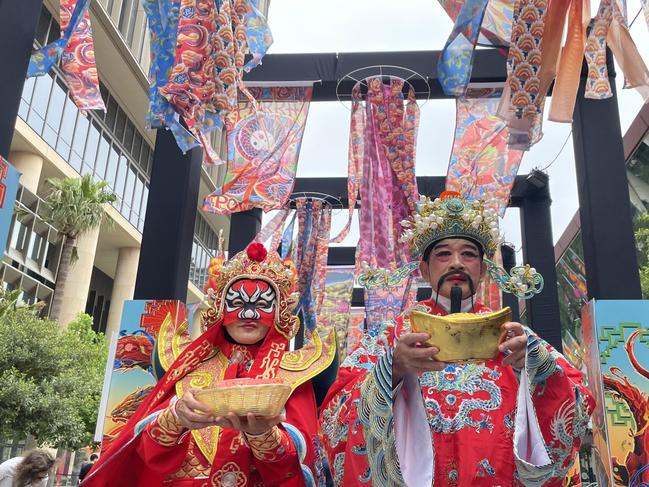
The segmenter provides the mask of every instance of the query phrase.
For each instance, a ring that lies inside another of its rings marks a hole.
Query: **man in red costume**
[[[456,193],[449,192],[434,200],[422,196],[416,215],[401,224],[406,228],[401,240],[409,243],[414,254],[421,259],[419,270],[433,288],[433,298],[418,303],[393,321],[386,322],[371,336],[364,337],[361,346],[346,359],[321,411],[321,431],[336,485],[348,487],[355,485],[424,487],[439,486],[560,486],[578,451],[592,408],[592,398],[582,384],[582,374],[530,329],[514,322],[505,323],[507,334],[495,359],[484,362],[453,364],[434,361],[438,350],[425,344],[429,334],[411,332],[409,314],[414,309],[436,315],[449,314],[452,286],[462,290],[461,311],[475,313],[490,312],[474,298],[477,286],[487,271],[487,259],[493,256],[499,240],[497,213],[484,207],[483,202],[469,202]],[[527,294],[533,279],[528,283],[513,277],[508,285],[516,286]]]
[[[103,455],[83,482],[82,486],[151,486],[196,487],[311,486],[320,476],[316,452],[317,432],[316,403],[311,380],[330,366],[336,356],[333,333],[325,339],[314,333],[312,344],[295,352],[288,352],[289,340],[296,334],[299,322],[292,312],[297,300],[295,292],[296,274],[291,262],[281,260],[275,252],[269,254],[261,244],[251,244],[246,251],[238,254],[221,268],[211,279],[213,304],[203,317],[204,334],[192,342],[185,325],[174,330],[171,321],[162,325],[157,341],[156,357],[166,372],[107,452]],[[219,381],[236,378],[263,379],[280,378],[291,385],[293,391],[285,407],[285,414],[275,417],[237,416],[233,413],[217,418],[195,396],[195,390],[213,387]]]

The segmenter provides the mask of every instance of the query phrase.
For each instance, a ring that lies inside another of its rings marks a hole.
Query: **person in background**
[[[45,487],[48,481],[48,477],[55,463],[55,458],[51,453],[44,449],[38,449],[28,452],[25,456],[11,458],[0,465],[0,487]]]
[[[98,459],[99,458],[97,454],[93,453],[90,457],[89,461],[83,463],[80,469],[79,476],[79,483],[83,480],[90,470],[94,464]]]

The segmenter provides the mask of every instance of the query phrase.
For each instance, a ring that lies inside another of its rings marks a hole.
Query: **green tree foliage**
[[[74,449],[90,444],[94,432],[102,385],[107,351],[104,335],[92,331],[92,318],[82,313],[63,332],[56,321],[40,319],[33,309],[9,306],[0,318],[0,435],[5,438],[23,437],[29,434],[35,437],[39,443],[46,443],[52,446]],[[1,309],[5,297],[0,297]]]
[[[95,182],[90,174],[79,178],[55,178],[46,180],[52,188],[44,200],[46,212],[43,216],[44,220],[55,228],[63,235],[62,250],[54,294],[50,309],[50,316],[54,319],[59,319],[65,285],[76,254],[76,243],[79,236],[100,226],[105,216],[103,204],[115,202],[117,195],[107,188],[108,183],[104,181]]]
[[[639,266],[643,299],[649,299],[649,212],[643,212],[637,214],[634,220],[636,243],[638,263]]]

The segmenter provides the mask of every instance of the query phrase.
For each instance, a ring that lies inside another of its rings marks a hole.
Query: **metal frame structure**
[[[641,297],[615,87],[612,82],[614,97],[608,100],[597,101],[584,99],[584,85],[587,73],[582,70],[582,81],[578,95],[573,128],[581,220],[589,295],[594,298],[637,299]],[[186,292],[202,151],[196,148],[186,155],[181,154],[166,131],[158,131],[136,289],[136,298],[184,299]],[[416,92],[430,92],[430,98],[446,98],[437,79],[436,66],[441,51],[267,55],[262,65],[245,77],[250,82],[268,82],[315,81],[313,101],[337,100],[336,87],[343,76],[357,69],[374,65],[397,65],[419,73],[426,78],[428,87],[418,86],[423,80],[412,79]],[[555,284],[551,298],[535,297],[531,303],[530,321],[554,345],[560,348],[560,337],[550,215],[550,200],[547,177],[533,172],[526,180],[528,185],[521,207],[525,260],[533,263],[545,276],[546,281]],[[5,51],[0,91],[3,95],[4,109],[0,115],[0,156],[8,156],[25,75],[42,0],[0,2],[0,41],[12,48]],[[471,83],[503,84],[506,80],[505,57],[496,49],[476,50]],[[261,224],[261,213],[253,210],[233,215],[229,251],[244,248]],[[608,52],[608,71],[611,78],[616,76],[611,56]],[[423,183],[419,191],[424,194],[436,194]],[[350,80],[348,88],[343,81],[339,88],[351,90],[354,81]],[[319,187],[316,191],[330,193],[327,189]]]

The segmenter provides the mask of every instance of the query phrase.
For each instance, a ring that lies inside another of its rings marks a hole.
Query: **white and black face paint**
[[[276,302],[276,294],[274,289],[265,281],[244,279],[234,283],[228,290],[225,297],[225,307],[224,320],[225,324],[231,323],[238,320],[245,321],[259,321],[267,326],[271,326],[274,319],[274,310]]]

